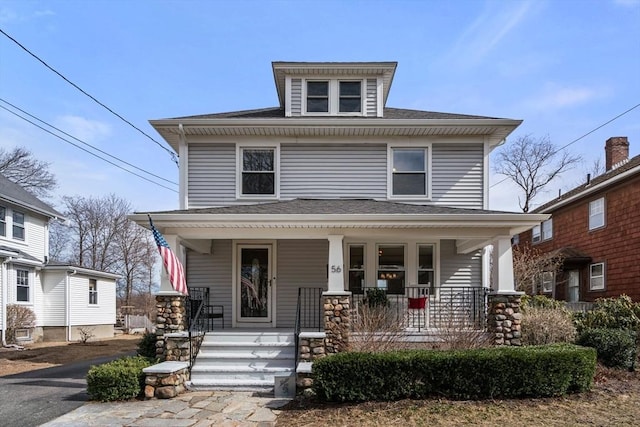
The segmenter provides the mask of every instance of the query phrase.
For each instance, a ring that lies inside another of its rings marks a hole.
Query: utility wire
[[[630,112],[639,107],[640,107],[640,103],[639,103],[623,112],[611,119],[593,129],[555,151],[551,154],[554,155],[560,151],[581,140],[600,129],[614,121]],[[506,177],[495,184],[490,185],[490,189],[508,180],[510,177]]]
[[[5,110],[10,113],[35,126],[57,138],[74,146],[79,149],[112,165],[122,170],[147,181],[154,184],[174,192],[178,194],[178,191],[162,184],[154,181],[144,176],[140,175],[125,168],[111,161],[80,146],[45,128],[25,117],[9,109],[2,105],[0,105],[0,108]]]
[[[172,181],[148,171],[134,165],[118,157],[112,155],[64,131],[37,117],[9,102],[2,98],[0,98],[0,102],[2,102],[8,105],[24,114],[53,129],[75,140],[80,143],[90,147],[95,150],[111,158],[127,165],[135,169],[154,177],[174,185],[178,185],[178,183]]]
[[[82,93],[120,119],[152,141],[169,154],[178,167],[179,164],[177,158],[174,152],[168,149],[155,139],[135,125],[125,118],[104,104],[71,81],[23,45],[0,28],[0,32],[16,44],[26,52],[64,80]]]

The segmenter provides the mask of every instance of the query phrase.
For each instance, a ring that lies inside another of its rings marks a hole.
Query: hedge
[[[147,367],[152,365],[153,363],[150,359],[140,356],[134,357],[124,357],[104,364],[93,366],[89,369],[87,376],[87,392],[92,400],[106,401],[123,400],[134,398],[138,396],[143,392],[145,383],[145,375],[142,370]]]
[[[555,344],[544,346],[487,348],[455,351],[411,350],[377,353],[345,352],[315,361],[313,365],[313,388],[319,398],[326,401],[351,402],[375,400],[384,401],[435,396],[457,399],[479,399],[556,396],[568,393],[588,391],[592,386],[596,365],[596,353],[594,349],[568,344]]]
[[[578,338],[577,343],[584,346],[592,347],[596,350],[598,360],[607,367],[618,368],[633,370],[635,367],[635,363],[637,355],[637,334],[634,330],[624,329],[590,328],[582,331]]]

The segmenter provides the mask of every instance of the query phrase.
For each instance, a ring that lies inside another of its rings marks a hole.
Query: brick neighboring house
[[[519,244],[529,244],[545,253],[553,252],[562,254],[564,259],[562,270],[555,278],[553,274],[543,274],[538,291],[557,299],[572,302],[590,302],[602,297],[615,297],[625,293],[635,301],[640,301],[640,155],[629,159],[629,143],[627,137],[612,137],[607,140],[605,145],[606,163],[606,173],[591,179],[587,178],[587,182],[535,209],[532,213],[543,213],[552,214],[551,218],[530,230],[519,235]]]

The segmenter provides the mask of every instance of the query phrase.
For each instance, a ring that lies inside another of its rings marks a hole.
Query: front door
[[[272,244],[238,244],[236,279],[236,316],[237,322],[248,326],[253,323],[257,323],[266,326],[273,321],[272,304]]]
[[[568,273],[569,277],[568,278],[568,289],[567,302],[578,302],[580,298],[579,291],[579,270],[570,270]]]

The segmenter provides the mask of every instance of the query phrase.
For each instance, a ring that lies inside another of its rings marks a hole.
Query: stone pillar
[[[342,352],[347,350],[349,346],[350,330],[350,318],[351,292],[323,292],[324,323],[324,327],[326,335],[325,342],[325,348],[327,354]]]
[[[497,293],[493,292],[488,295],[488,301],[487,330],[491,334],[494,345],[507,345],[518,346],[522,345],[521,340],[521,320],[522,316],[521,309],[521,297],[525,294],[521,292],[503,293]]]
[[[167,353],[165,334],[181,332],[187,330],[186,307],[185,309],[186,296],[174,293],[166,295],[160,294],[156,295],[156,308],[157,312],[156,321],[156,334],[157,338],[156,347],[156,354],[164,361]]]

